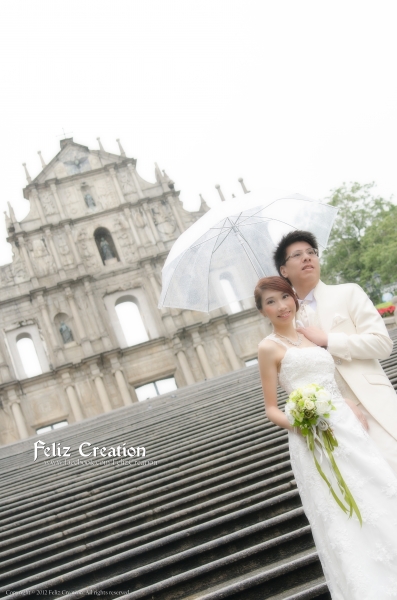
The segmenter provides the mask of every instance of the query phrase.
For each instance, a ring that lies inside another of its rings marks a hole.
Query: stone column
[[[45,230],[45,235],[49,245],[50,249],[55,261],[56,265],[57,268],[61,278],[64,279],[66,278],[66,275],[57,250],[54,243],[53,238],[51,231],[47,228]]]
[[[148,206],[147,202],[144,202],[143,205],[144,210],[151,230],[154,237],[155,242],[161,242],[159,234],[153,220],[150,208]]]
[[[68,300],[69,305],[73,316],[74,322],[76,324],[77,332],[80,338],[81,344],[84,352],[86,356],[93,354],[91,343],[86,334],[84,326],[79,314],[79,312],[72,292],[70,287],[65,287],[65,294]]]
[[[43,208],[41,203],[36,189],[35,188],[31,190],[30,202],[31,201],[36,207],[42,224],[47,224],[47,221],[44,213]]]
[[[201,365],[206,379],[213,378],[213,373],[209,362],[203,345],[198,331],[193,331],[192,334],[193,342]]]
[[[185,378],[187,385],[191,385],[195,383],[195,380],[193,374],[191,370],[185,354],[183,350],[179,350],[177,353],[178,360]]]
[[[29,277],[31,278],[33,285],[38,286],[38,280],[35,274],[31,263],[29,254],[26,247],[25,240],[21,237],[18,238],[18,243],[21,249],[21,252],[29,273]]]
[[[208,379],[213,377],[212,369],[211,368],[206,354],[204,348],[201,344],[197,344],[195,347],[202,367],[206,377]]]
[[[101,402],[104,413],[109,412],[113,409],[112,408],[106,389],[103,382],[103,375],[99,373],[94,376],[94,382]]]
[[[102,342],[105,350],[108,350],[112,348],[112,344],[102,318],[99,312],[92,289],[91,285],[89,281],[85,280],[84,283],[84,288],[87,296],[96,322],[100,337],[102,338]]]
[[[171,194],[168,198],[169,203],[174,216],[180,231],[182,233],[184,232],[186,228],[185,228],[183,223],[180,217],[179,213],[175,204],[176,204],[176,199]]]
[[[36,277],[31,263],[29,254],[26,248],[25,240],[21,237],[17,239],[20,247],[23,257],[28,269],[29,275],[32,278]]]
[[[187,385],[190,385],[196,383],[188,361],[182,345],[181,341],[179,337],[175,337],[173,341],[174,351],[177,357],[183,374]]]
[[[131,163],[127,163],[129,164],[127,165],[129,170],[138,194],[139,199],[143,199],[144,195],[140,186],[140,184],[137,177],[136,170],[135,166]]]
[[[235,353],[234,349],[228,336],[225,336],[222,341],[228,357],[233,369],[234,370],[238,370],[242,367],[241,366],[238,361],[238,359]]]
[[[146,263],[145,262],[144,268],[145,266],[145,271],[147,276],[150,281],[153,290],[155,295],[156,303],[158,302],[161,292],[160,288],[154,276],[153,270],[150,264]]]
[[[136,228],[132,218],[131,213],[129,209],[125,208],[124,211],[125,216],[127,219],[133,234],[134,240],[139,249],[142,244],[142,243],[140,239],[139,234]]]
[[[37,294],[37,301],[43,318],[44,326],[43,331],[48,332],[49,337],[52,351],[52,348],[58,357],[61,364],[66,362],[63,352],[62,348],[60,346],[59,342],[54,333],[54,328],[51,322],[45,300],[43,294]]]
[[[115,379],[125,406],[128,406],[133,404],[127,384],[122,370],[121,368],[114,371]]]
[[[154,294],[155,306],[157,306],[161,293],[160,287],[154,275],[153,269],[151,265],[145,262],[144,266],[147,277],[149,280]],[[168,308],[161,308],[160,311],[161,317],[164,324],[167,332],[172,335],[177,328],[172,317]]]
[[[117,194],[120,204],[123,204],[125,201],[116,173],[114,167],[109,167],[109,171],[111,175],[113,183],[116,189]]]
[[[228,358],[233,370],[238,370],[242,367],[232,345],[228,332],[225,325],[221,323],[218,327],[219,334],[222,339],[222,342],[226,352]]]
[[[66,391],[72,411],[75,421],[80,421],[84,419],[84,417],[80,405],[74,386],[70,385],[66,387]]]
[[[6,361],[5,355],[9,359],[11,358],[7,354],[7,348],[3,346],[3,341],[4,340],[0,339],[0,384],[5,383],[12,380],[16,378],[11,375],[12,371],[10,369],[9,365]],[[12,366],[12,360],[11,363]]]
[[[11,390],[7,393],[10,400],[10,404],[12,412],[17,429],[20,439],[25,439],[29,437],[29,434],[27,428],[25,419],[21,409],[20,402],[16,394],[15,390]]]
[[[85,267],[80,256],[72,234],[71,228],[69,224],[65,224],[64,226],[67,236],[73,255],[75,261],[78,268],[80,274],[86,274]]]
[[[63,207],[57,192],[57,188],[55,183],[50,183],[50,185],[53,195],[55,199],[58,210],[62,220],[66,218],[63,209]]]

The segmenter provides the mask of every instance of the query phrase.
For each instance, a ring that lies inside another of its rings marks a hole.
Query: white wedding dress
[[[287,348],[279,373],[279,384],[288,394],[297,388],[310,383],[321,385],[331,393],[337,410],[332,412],[329,421],[340,445],[334,450],[335,460],[360,510],[363,522],[361,527],[356,515],[349,519],[331,495],[315,466],[312,453],[308,449],[305,439],[297,433],[289,433],[289,443],[292,467],[303,506],[310,524],[327,583],[333,600],[386,600],[397,597],[397,478],[341,395],[334,378],[334,362],[332,356],[321,347],[289,348],[272,334],[269,338]],[[327,461],[323,460],[322,467],[327,474]]]

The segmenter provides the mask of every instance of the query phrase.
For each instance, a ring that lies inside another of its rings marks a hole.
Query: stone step
[[[265,416],[258,367],[251,367],[91,419],[0,449],[0,467],[4,475],[0,481],[1,543],[0,594],[2,598],[38,597],[38,590],[55,598],[82,598],[100,594],[102,599],[118,597],[151,600],[255,600],[305,600],[311,598],[330,599],[290,467],[286,433],[269,422]],[[102,446],[115,446],[124,442],[130,446],[144,445],[157,465],[130,468],[114,465],[79,465],[49,468],[42,456],[33,463],[33,442],[39,439],[73,446],[72,458],[78,458],[78,446],[83,440]],[[381,364],[397,388],[397,351]],[[279,406],[283,406],[287,395],[279,391]]]

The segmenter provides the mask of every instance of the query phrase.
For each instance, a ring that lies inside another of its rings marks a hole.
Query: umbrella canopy
[[[231,301],[225,295],[224,281],[232,290],[236,301],[252,297],[256,282],[261,277],[277,274],[273,261],[273,252],[281,237],[290,231],[298,229],[310,231],[315,235],[320,247],[325,248],[337,211],[335,207],[319,202],[298,194],[269,190],[262,192],[253,192],[225,202],[211,209],[179,237],[170,251],[162,271],[162,292],[159,303],[159,308],[165,307],[182,308],[207,312],[226,305]]]

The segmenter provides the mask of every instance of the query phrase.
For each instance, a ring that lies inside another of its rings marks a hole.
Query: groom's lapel
[[[317,303],[317,313],[321,328],[323,331],[327,332],[331,329],[334,312],[332,305],[332,299],[330,298],[330,294],[329,287],[320,280],[315,288],[314,287],[313,293]]]

